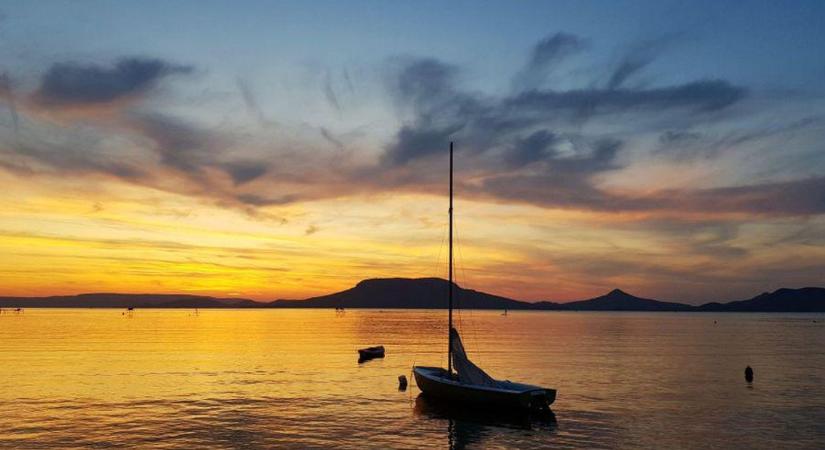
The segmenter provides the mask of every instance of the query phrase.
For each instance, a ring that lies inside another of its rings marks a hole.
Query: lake
[[[554,417],[505,419],[478,413],[457,413],[421,398],[410,373],[413,364],[446,366],[446,311],[416,310],[236,310],[137,310],[130,314],[115,309],[28,309],[20,314],[6,312],[0,316],[0,449],[71,448],[443,448],[822,448],[825,432],[825,314],[538,312],[460,311],[456,316],[469,357],[495,377],[557,388]],[[387,358],[358,364],[357,348],[384,344]],[[755,369],[755,382],[748,386],[742,373],[747,364]],[[399,392],[397,377],[403,374],[410,378],[410,388]]]

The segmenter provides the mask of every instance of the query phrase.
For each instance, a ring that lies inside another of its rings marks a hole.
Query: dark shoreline
[[[350,289],[328,295],[301,300],[277,300],[270,302],[261,302],[245,299],[173,294],[124,294],[104,293],[41,297],[0,297],[0,306],[5,312],[14,312],[13,308],[105,308],[120,309],[131,308],[186,309],[235,308],[239,309],[290,308],[315,309],[321,308],[378,309],[446,309],[445,298],[448,282],[438,278],[407,279],[403,278],[363,280]],[[601,296],[586,300],[561,303],[545,301],[527,302],[454,286],[458,307],[465,309],[488,310],[584,311],[726,312],[825,312],[825,288],[811,287],[796,289],[783,288],[748,299],[723,303],[713,302],[697,306],[637,297],[617,289]]]
[[[579,312],[583,313],[600,312],[623,313],[682,313],[689,314],[738,313],[771,314],[824,314],[825,310],[805,311],[786,310],[782,311],[740,310],[711,310],[697,308],[693,310],[612,310],[602,309],[598,310],[572,309],[543,309],[529,308],[514,310],[510,312]],[[137,306],[132,310],[190,310],[194,309],[215,310],[336,310],[332,307],[293,306],[283,307],[259,306],[218,306],[196,307],[156,305],[152,306]],[[124,307],[100,306],[72,306],[53,305],[49,306],[22,306],[18,307],[4,306],[0,307],[0,315],[17,314],[14,308],[21,308],[21,314],[28,310],[61,310],[78,309],[101,310],[124,311]],[[416,310],[424,311],[429,310],[447,310],[447,308],[391,307],[352,307],[345,310],[393,311]],[[496,311],[500,312],[503,310],[490,308],[466,308],[476,311]]]

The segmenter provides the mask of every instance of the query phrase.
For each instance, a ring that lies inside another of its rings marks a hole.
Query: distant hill
[[[238,307],[260,306],[261,304],[248,299],[220,298],[206,296],[167,294],[126,294],[104,293],[92,293],[66,296],[32,297],[0,297],[0,307],[8,308],[13,307],[54,307],[77,308],[126,308],[130,307],[149,308],[205,308]]]
[[[624,292],[617,288],[606,294],[592,299],[579,301],[570,302],[558,305],[559,309],[570,310],[593,311],[687,311],[694,310],[695,307],[681,303],[665,302],[637,297]]]
[[[440,278],[388,278],[363,280],[352,288],[332,294],[301,300],[281,300],[265,303],[244,299],[172,294],[116,294],[106,293],[43,297],[0,297],[0,308],[29,307],[110,308],[332,308],[372,308],[441,309],[447,307],[448,281]],[[696,306],[637,297],[617,289],[596,298],[566,303],[542,302],[531,303],[459,287],[454,284],[454,306],[465,309],[599,311],[637,311],[758,312],[825,312],[825,288],[780,289],[771,293],[764,293],[750,299],[725,303],[714,302]]]
[[[724,303],[708,303],[696,308],[700,311],[724,311],[747,312],[825,312],[825,288],[811,287],[797,289],[782,288],[770,293],[764,293],[747,300]]]
[[[422,278],[418,279],[400,278],[390,278],[386,279],[370,279],[361,281],[353,288],[336,293],[304,300],[276,300],[268,305],[272,307],[332,308],[336,307],[355,308],[412,308],[429,309],[446,308],[449,282],[439,278]],[[533,309],[533,304],[464,288],[454,285],[454,305],[461,308],[472,309]]]

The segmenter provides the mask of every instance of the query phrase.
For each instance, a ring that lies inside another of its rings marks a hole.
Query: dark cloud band
[[[35,94],[35,98],[42,103],[55,106],[92,105],[113,102],[123,98],[139,94],[151,88],[163,77],[174,74],[188,73],[192,72],[192,67],[173,64],[159,59],[130,57],[121,59],[111,66],[73,62],[56,63],[49,68],[43,77],[39,88]]]

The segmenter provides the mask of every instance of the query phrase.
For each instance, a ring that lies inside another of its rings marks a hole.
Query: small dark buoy
[[[407,387],[407,379],[405,375],[401,375],[398,377],[399,385],[399,390],[401,391],[405,391]]]
[[[747,366],[745,370],[745,378],[748,383],[750,383],[753,381],[754,375],[753,369],[749,366]]]

